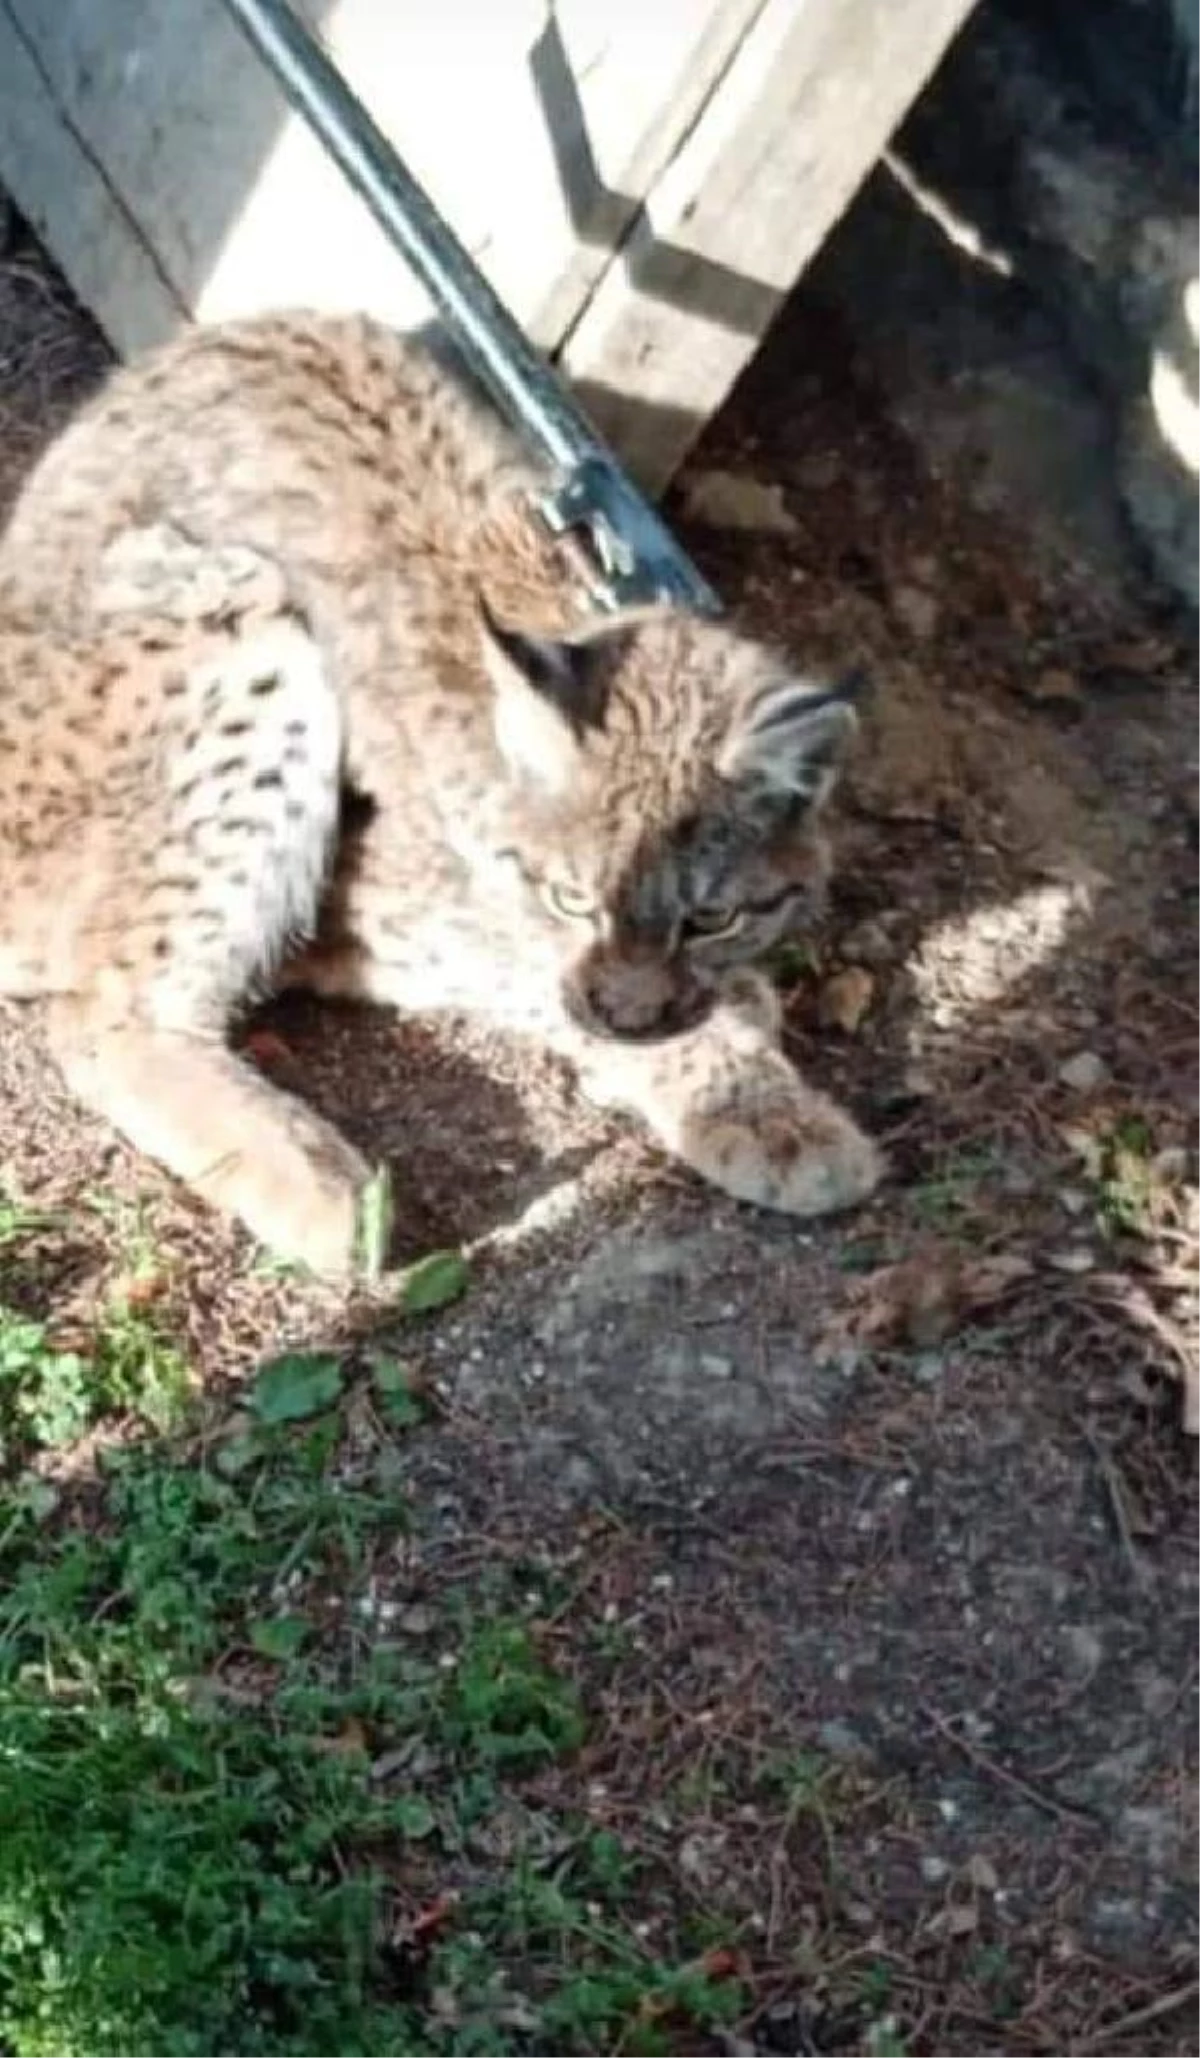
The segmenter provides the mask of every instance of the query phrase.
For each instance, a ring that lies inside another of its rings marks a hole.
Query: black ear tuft
[[[724,777],[817,809],[827,797],[859,725],[854,704],[866,686],[865,674],[855,672],[827,688],[802,680],[784,680],[758,693],[744,706],[726,738],[718,766]]]
[[[591,654],[587,646],[534,636],[499,623],[483,595],[476,596],[484,661],[492,692],[493,723],[499,748],[514,774],[546,790],[564,792],[574,777],[579,748],[591,718]]]
[[[576,684],[578,652],[574,646],[554,639],[535,636],[502,623],[494,613],[485,595],[481,591],[477,596],[477,607],[485,643],[530,686],[560,702],[568,703]]]

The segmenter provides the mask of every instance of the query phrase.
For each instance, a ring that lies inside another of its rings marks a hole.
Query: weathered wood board
[[[302,0],[338,64],[524,325],[544,348],[561,354],[630,462],[653,487],[665,482],[750,355],[780,302],[866,173],[972,3],[965,0],[483,0]],[[421,290],[225,14],[221,0],[0,0],[0,178],[121,353],[140,351],[182,324],[286,305],[368,309],[406,328],[429,316]]]

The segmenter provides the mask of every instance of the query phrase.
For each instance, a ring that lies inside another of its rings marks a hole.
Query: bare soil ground
[[[1195,1459],[1181,1422],[1195,1289],[1195,723],[1188,639],[1135,576],[1104,590],[925,470],[830,316],[801,296],[697,453],[688,476],[724,469],[783,489],[780,534],[711,527],[675,506],[690,545],[739,616],[807,657],[867,663],[878,691],[840,815],[840,878],[827,935],[787,969],[794,1057],[888,1139],[892,1178],[853,1220],[803,1228],[725,1204],[666,1166],[633,1133],[583,1112],[555,1066],[451,1022],[407,1022],[289,1002],[253,1026],[254,1050],[394,1164],[407,1248],[471,1244],[472,1286],[462,1303],[401,1337],[437,1417],[402,1448],[413,1531],[377,1572],[380,1599],[412,1610],[481,1561],[555,1568],[565,1598],[540,1626],[548,1649],[580,1681],[593,1721],[585,1754],[543,1779],[643,1853],[658,1899],[703,1907],[729,1942],[748,1994],[728,2051],[1195,2051]],[[247,1368],[287,1342],[356,1349],[395,1330],[387,1305],[281,1277],[68,1103],[44,1057],[35,1015],[0,1016],[0,1183],[59,1216],[4,1287],[63,1336],[82,1332],[122,1257],[95,1195],[127,1199],[152,1233],[161,1317],[185,1349],[219,1425]],[[101,369],[105,352],[28,241],[0,267],[0,494]],[[755,1767],[782,1752],[816,1769],[819,1805],[786,1817],[764,1803]],[[414,1906],[452,1880],[411,1880]],[[87,1447],[56,1462],[84,1477]]]

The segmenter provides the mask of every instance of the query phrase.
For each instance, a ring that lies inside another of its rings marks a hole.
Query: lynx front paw
[[[822,1097],[799,1094],[763,1104],[752,1112],[699,1111],[684,1119],[678,1145],[681,1157],[711,1183],[739,1199],[764,1207],[804,1217],[840,1211],[866,1199],[877,1186],[885,1170],[881,1153],[848,1116]]]
[[[349,1146],[331,1135],[316,1149],[308,1149],[302,1166],[295,1161],[248,1166],[244,1160],[197,1182],[205,1198],[238,1217],[274,1256],[302,1264],[308,1270],[323,1277],[376,1276],[382,1268],[390,1229],[390,1207],[386,1175],[373,1171]]]

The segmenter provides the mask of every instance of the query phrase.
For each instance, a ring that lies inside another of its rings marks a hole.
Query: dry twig
[[[1192,1981],[1184,1986],[1162,1995],[1093,2033],[1086,2041],[1074,2046],[1079,2058],[1108,2049],[1128,2035],[1146,2027],[1190,2003],[1195,2004],[1200,1998],[1200,1981]]]
[[[1062,1820],[1069,1820],[1095,1831],[1101,1826],[1089,1811],[1061,1801],[1045,1793],[983,1752],[927,1703],[921,1703],[922,1711],[933,1726],[979,1768],[999,1783],[1020,1795],[1041,1811]]]

